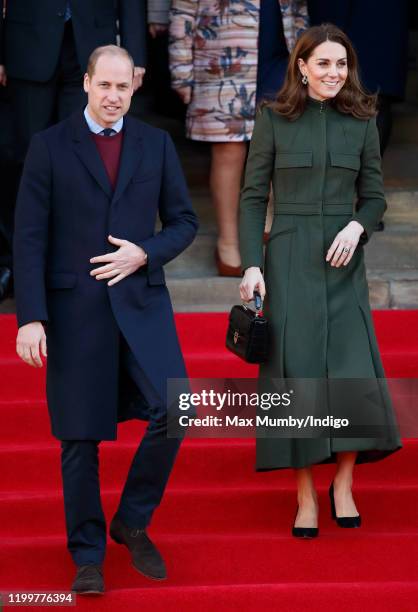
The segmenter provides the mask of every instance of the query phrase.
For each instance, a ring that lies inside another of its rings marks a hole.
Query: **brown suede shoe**
[[[148,536],[145,529],[129,528],[119,518],[115,517],[111,520],[110,529],[110,535],[114,541],[127,547],[131,554],[132,561],[134,568],[146,577],[156,580],[163,580],[167,578],[165,563],[156,547]]]
[[[103,569],[101,565],[83,565],[77,567],[77,571],[76,576],[72,585],[71,590],[78,595],[103,595],[104,591]]]

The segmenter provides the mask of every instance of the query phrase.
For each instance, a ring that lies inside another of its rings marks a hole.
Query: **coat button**
[[[64,17],[65,13],[62,11],[61,11],[57,13],[57,16],[60,17]]]

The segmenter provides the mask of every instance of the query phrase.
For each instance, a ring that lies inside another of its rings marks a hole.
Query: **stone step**
[[[365,250],[365,257],[368,274],[371,304],[373,308],[418,308],[418,191],[387,190],[388,210],[385,217],[386,227],[384,232],[375,234]],[[201,221],[199,234],[193,244],[180,257],[166,266],[168,284],[176,311],[226,311],[235,303],[239,302],[239,279],[217,278],[213,254],[216,242],[216,230],[208,194],[205,189],[192,190],[193,203]]]
[[[418,101],[416,104],[408,103],[394,105],[393,110],[393,123],[390,142],[391,145],[401,143],[418,143]]]
[[[382,166],[383,168],[384,180],[386,189],[409,190],[418,190],[418,131],[415,143],[390,144],[385,153]]]
[[[239,288],[240,278],[223,278],[216,276],[206,276],[208,277],[183,278],[167,277],[167,283],[175,312],[228,312],[234,304],[240,303]],[[368,274],[370,301],[372,309],[418,309],[418,272],[411,273],[401,278],[397,272],[384,271],[380,273]],[[13,299],[8,299],[0,304],[0,314],[15,313],[15,303]]]
[[[418,240],[416,234],[393,230],[388,226],[384,232],[375,233],[372,239],[365,249],[365,261],[369,274],[378,273],[384,273],[389,279],[396,273],[401,275],[406,272],[418,271]],[[199,234],[191,246],[177,258],[165,266],[167,278],[179,279],[196,278],[209,278],[217,274],[216,269],[214,255],[216,240],[215,234]]]
[[[206,277],[208,278],[168,278],[167,283],[172,298],[174,310],[178,312],[226,312],[235,304],[240,303],[239,291],[238,289],[240,280],[236,278]],[[395,275],[390,280],[381,275],[368,275],[370,301],[372,309],[386,309],[390,308],[409,309],[418,309],[418,271],[408,279],[397,280]]]

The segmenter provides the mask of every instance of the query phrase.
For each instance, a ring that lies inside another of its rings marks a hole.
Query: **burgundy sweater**
[[[123,130],[112,136],[105,136],[91,133],[104,164],[113,189],[115,189],[118,175],[123,136]]]

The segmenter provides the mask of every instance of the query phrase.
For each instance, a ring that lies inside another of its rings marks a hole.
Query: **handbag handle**
[[[255,317],[259,317],[262,310],[263,302],[263,301],[259,292],[258,291],[254,291],[252,300],[249,301],[254,301],[255,311]],[[243,301],[243,306],[246,310],[248,308],[247,306]]]
[[[263,302],[263,301],[259,292],[254,290],[253,299],[255,305],[256,313],[257,313],[262,310]]]

